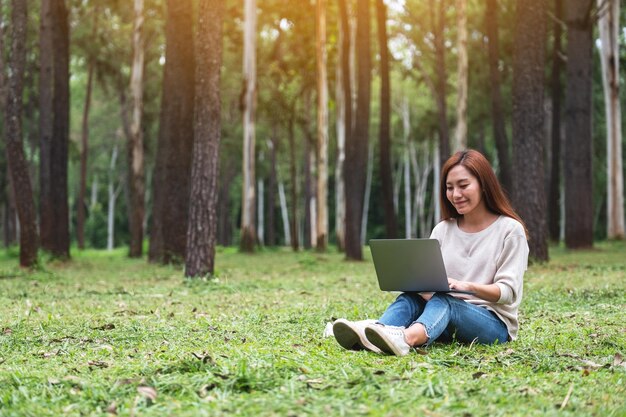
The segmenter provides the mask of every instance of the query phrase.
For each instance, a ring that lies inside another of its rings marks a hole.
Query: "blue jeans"
[[[468,343],[475,341],[483,344],[504,343],[508,341],[508,331],[506,325],[490,310],[472,304],[444,293],[435,293],[428,302],[416,293],[402,293],[397,298],[387,309],[379,320],[382,324],[407,328],[414,323],[420,323],[425,327],[428,337],[427,346],[435,340],[446,342],[456,339],[461,342]]]

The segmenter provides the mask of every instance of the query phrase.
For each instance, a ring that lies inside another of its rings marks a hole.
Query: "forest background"
[[[74,0],[65,2],[0,0],[0,82],[4,149],[0,156],[0,198],[4,244],[10,246],[21,240],[22,264],[34,263],[24,257],[26,235],[37,236],[28,246],[40,246],[55,257],[70,258],[70,247],[112,248],[128,244],[131,257],[148,253],[149,260],[166,263],[186,260],[188,274],[192,249],[209,253],[191,275],[212,273],[215,244],[251,251],[263,246],[291,245],[295,250],[336,244],[350,259],[362,259],[361,248],[371,237],[425,237],[439,219],[437,166],[454,150],[470,146],[486,153],[529,228],[532,256],[546,261],[548,239],[575,248],[592,246],[594,240],[624,237],[622,123],[619,105],[623,100],[625,13],[616,0],[567,2],[467,0],[397,1],[336,1],[281,0],[247,1]],[[193,241],[193,225],[211,230],[207,242]],[[601,28],[612,15],[613,43],[605,42]],[[194,161],[198,154],[219,159],[219,174],[216,160]],[[20,113],[15,116],[15,97],[21,97]],[[615,222],[614,201],[622,209]],[[22,120],[19,133],[11,120]],[[607,118],[612,102],[617,111]],[[606,128],[617,119],[618,128]]]

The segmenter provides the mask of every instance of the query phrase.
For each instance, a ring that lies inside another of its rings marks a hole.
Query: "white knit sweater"
[[[500,299],[495,303],[486,301],[473,296],[461,294],[451,294],[473,304],[483,306],[492,311],[506,324],[510,339],[515,340],[518,332],[518,310],[523,294],[523,277],[527,267],[529,250],[523,226],[514,219],[501,215],[497,220],[485,229],[475,233],[464,232],[458,226],[456,219],[445,220],[436,225],[431,234],[431,238],[437,239],[440,243],[448,277],[463,281],[484,284],[497,284],[501,292]]]

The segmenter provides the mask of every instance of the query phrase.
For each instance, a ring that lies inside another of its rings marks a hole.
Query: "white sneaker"
[[[396,355],[397,356],[405,356],[410,352],[411,346],[406,341],[403,327],[387,326],[380,324],[371,324],[365,327],[365,334],[369,342],[370,342],[383,352]]]
[[[367,337],[365,335],[365,329],[367,325],[375,323],[375,320],[349,321],[345,319],[338,319],[333,324],[333,333],[335,338],[340,345],[346,349],[351,350],[360,350],[364,349],[372,351],[376,353],[381,353],[381,350],[368,341]]]

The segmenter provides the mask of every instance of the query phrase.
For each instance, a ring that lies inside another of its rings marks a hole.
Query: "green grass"
[[[338,317],[357,319],[378,317],[394,296],[378,290],[371,262],[344,262],[342,254],[293,253],[286,249],[241,255],[231,248],[220,248],[217,257],[217,281],[184,281],[181,267],[159,267],[125,257],[126,251],[74,251],[72,263],[47,263],[35,274],[19,270],[14,251],[0,256],[0,416],[108,415],[108,411],[127,416],[219,416],[234,415],[319,416],[365,415],[382,416],[626,416],[626,245],[622,243],[599,243],[594,251],[574,252],[552,247],[550,264],[532,265],[527,273],[519,340],[503,346],[432,345],[425,354],[414,353],[402,358],[342,350],[334,340],[321,337],[326,322]]]

